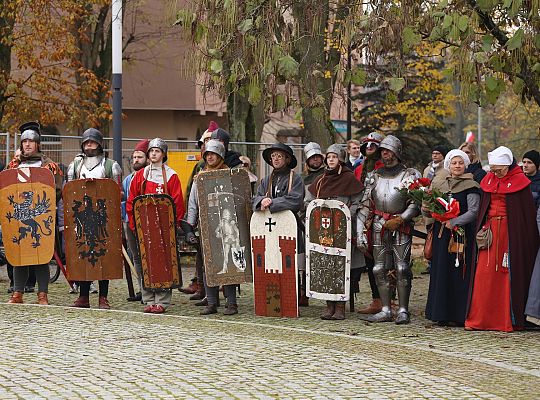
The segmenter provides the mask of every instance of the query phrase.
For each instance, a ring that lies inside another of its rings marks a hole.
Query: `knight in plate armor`
[[[391,276],[395,264],[399,306],[395,320],[395,324],[406,324],[410,322],[410,316],[408,308],[411,289],[412,273],[410,265],[411,248],[412,242],[413,218],[419,215],[421,209],[398,190],[404,181],[408,181],[420,178],[420,172],[402,164],[402,145],[400,140],[392,135],[387,135],[380,144],[381,156],[384,166],[368,174],[365,183],[366,187],[357,219],[358,248],[364,252],[368,250],[368,242],[373,242],[374,272],[382,304],[382,310],[366,319],[371,322],[388,322],[393,320],[391,305]],[[392,256],[393,263],[388,264],[386,257],[389,252]],[[370,234],[372,240],[368,241],[368,230],[371,226]]]

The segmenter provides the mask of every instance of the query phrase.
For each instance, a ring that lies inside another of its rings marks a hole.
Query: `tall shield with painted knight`
[[[343,202],[336,200],[315,199],[309,205],[306,212],[307,217],[306,224],[306,296],[314,298],[332,301],[345,301],[349,299],[350,293],[351,238],[351,218],[349,209]]]
[[[19,266],[47,264],[53,256],[55,239],[56,201],[55,186],[53,174],[48,168],[27,168],[11,169],[0,172],[0,223],[2,227],[3,240],[7,261],[14,266]]]
[[[206,281],[209,286],[216,286],[252,282],[250,237],[249,222],[251,215],[251,191],[248,173],[243,169],[223,169],[214,171],[207,171],[199,173],[195,181],[197,189],[199,202],[199,227],[205,267]]]
[[[120,190],[117,183],[109,179],[81,179],[68,182],[63,188],[66,259],[68,279],[74,281],[85,281],[119,279],[123,279],[122,239],[120,205]]]
[[[267,210],[254,212],[251,221],[251,237],[253,268],[255,311],[256,315],[280,317],[298,317],[298,287],[297,283],[298,277],[297,254],[297,222],[293,213],[287,210],[273,213]]]
[[[167,194],[147,194],[136,197],[133,203],[133,209],[136,233],[140,251],[142,270],[142,279],[143,287],[147,290],[157,291],[180,287],[182,283],[179,271],[176,236],[176,214],[173,198]]]

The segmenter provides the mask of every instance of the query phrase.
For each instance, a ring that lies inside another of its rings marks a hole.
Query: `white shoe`
[[[69,293],[71,294],[75,294],[79,292],[79,288],[77,284],[75,282],[72,287],[71,289],[70,287]]]
[[[92,294],[98,293],[98,289],[95,286],[93,282],[92,282],[90,286],[90,293],[94,293]]]

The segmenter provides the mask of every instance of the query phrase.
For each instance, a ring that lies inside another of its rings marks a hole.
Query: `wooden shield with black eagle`
[[[306,212],[307,217],[306,222],[306,296],[314,298],[331,301],[345,301],[349,299],[350,289],[351,243],[351,220],[349,208],[342,201],[317,199],[310,202]]]
[[[182,284],[178,260],[176,234],[176,214],[173,198],[166,194],[148,194],[136,197],[133,204],[133,209],[136,232],[141,258],[143,288],[156,291],[180,287]]]
[[[120,205],[121,195],[119,185],[111,179],[80,179],[68,182],[63,189],[66,259],[68,279],[72,281],[83,281],[123,279],[122,229]]]
[[[230,284],[252,283],[250,237],[249,223],[251,216],[251,190],[248,172],[243,169],[236,168],[202,172],[198,174],[195,181],[199,202],[199,226],[207,284],[211,287]]]
[[[7,261],[14,266],[21,266],[47,264],[53,256],[55,239],[56,203],[55,183],[53,174],[49,169],[41,167],[31,167],[5,170],[0,173],[0,222]]]

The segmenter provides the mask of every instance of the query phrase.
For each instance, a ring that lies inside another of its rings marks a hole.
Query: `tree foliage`
[[[72,0],[6,0],[0,7],[0,23],[2,27],[0,60],[0,123],[3,128],[11,128],[22,121],[30,119],[39,119],[44,125],[66,123],[74,128],[84,123],[91,123],[99,126],[99,121],[105,118],[108,112],[108,104],[99,100],[108,89],[107,82],[99,78],[94,71],[83,63],[80,41],[89,39],[84,36],[84,32],[76,27],[80,23],[91,18],[84,4],[96,5],[105,2],[97,0],[84,2]]]
[[[219,89],[224,97],[234,94],[245,97],[251,106],[263,105],[265,112],[281,111],[290,107],[297,109],[304,122],[307,140],[315,140],[325,146],[335,141],[335,131],[330,120],[330,108],[336,83],[343,77],[343,52],[348,50],[356,17],[362,4],[352,5],[346,2],[314,1],[303,0],[285,1],[250,0],[246,1],[227,0],[188,1],[188,5],[179,10],[177,24],[181,26],[195,48],[191,62],[191,71],[206,73],[203,88],[207,90]]]
[[[404,53],[410,45],[424,40],[443,44],[441,54],[448,58],[449,71],[461,84],[461,93],[464,101],[473,101],[481,105],[494,104],[499,95],[510,87],[524,102],[530,100],[540,104],[540,66],[539,51],[540,47],[539,2],[535,0],[529,1],[517,0],[423,0],[414,2],[408,1],[381,0],[377,2],[370,25],[373,32],[370,49],[374,55],[382,48]],[[392,35],[397,40],[384,41],[380,31],[381,27],[389,27]]]
[[[455,96],[451,85],[443,74],[444,63],[440,57],[434,56],[438,49],[425,45],[418,45],[413,54],[404,60],[403,76],[400,80],[391,78],[386,81],[383,78],[389,76],[389,71],[393,66],[390,61],[371,66],[366,66],[367,78],[362,91],[354,97],[354,104],[357,109],[355,115],[356,125],[360,128],[358,133],[363,136],[375,130],[400,137],[405,143],[404,149],[405,161],[408,165],[420,167],[429,161],[432,147],[437,144],[453,145],[448,141],[448,118],[453,116]],[[384,57],[389,60],[393,57]]]
[[[109,104],[111,75],[112,71],[111,0],[4,0],[0,7],[0,129],[13,128],[23,120],[36,119],[45,125],[66,124],[69,128],[80,130],[90,126],[98,127],[106,131],[109,124],[111,109]],[[142,0],[123,0],[124,19],[130,22],[124,29],[124,50],[137,41],[145,40],[148,47],[159,40],[159,29],[148,29],[149,22],[141,9]],[[126,51],[126,57],[132,62],[137,56]],[[145,25],[144,33],[138,32],[141,25]]]

